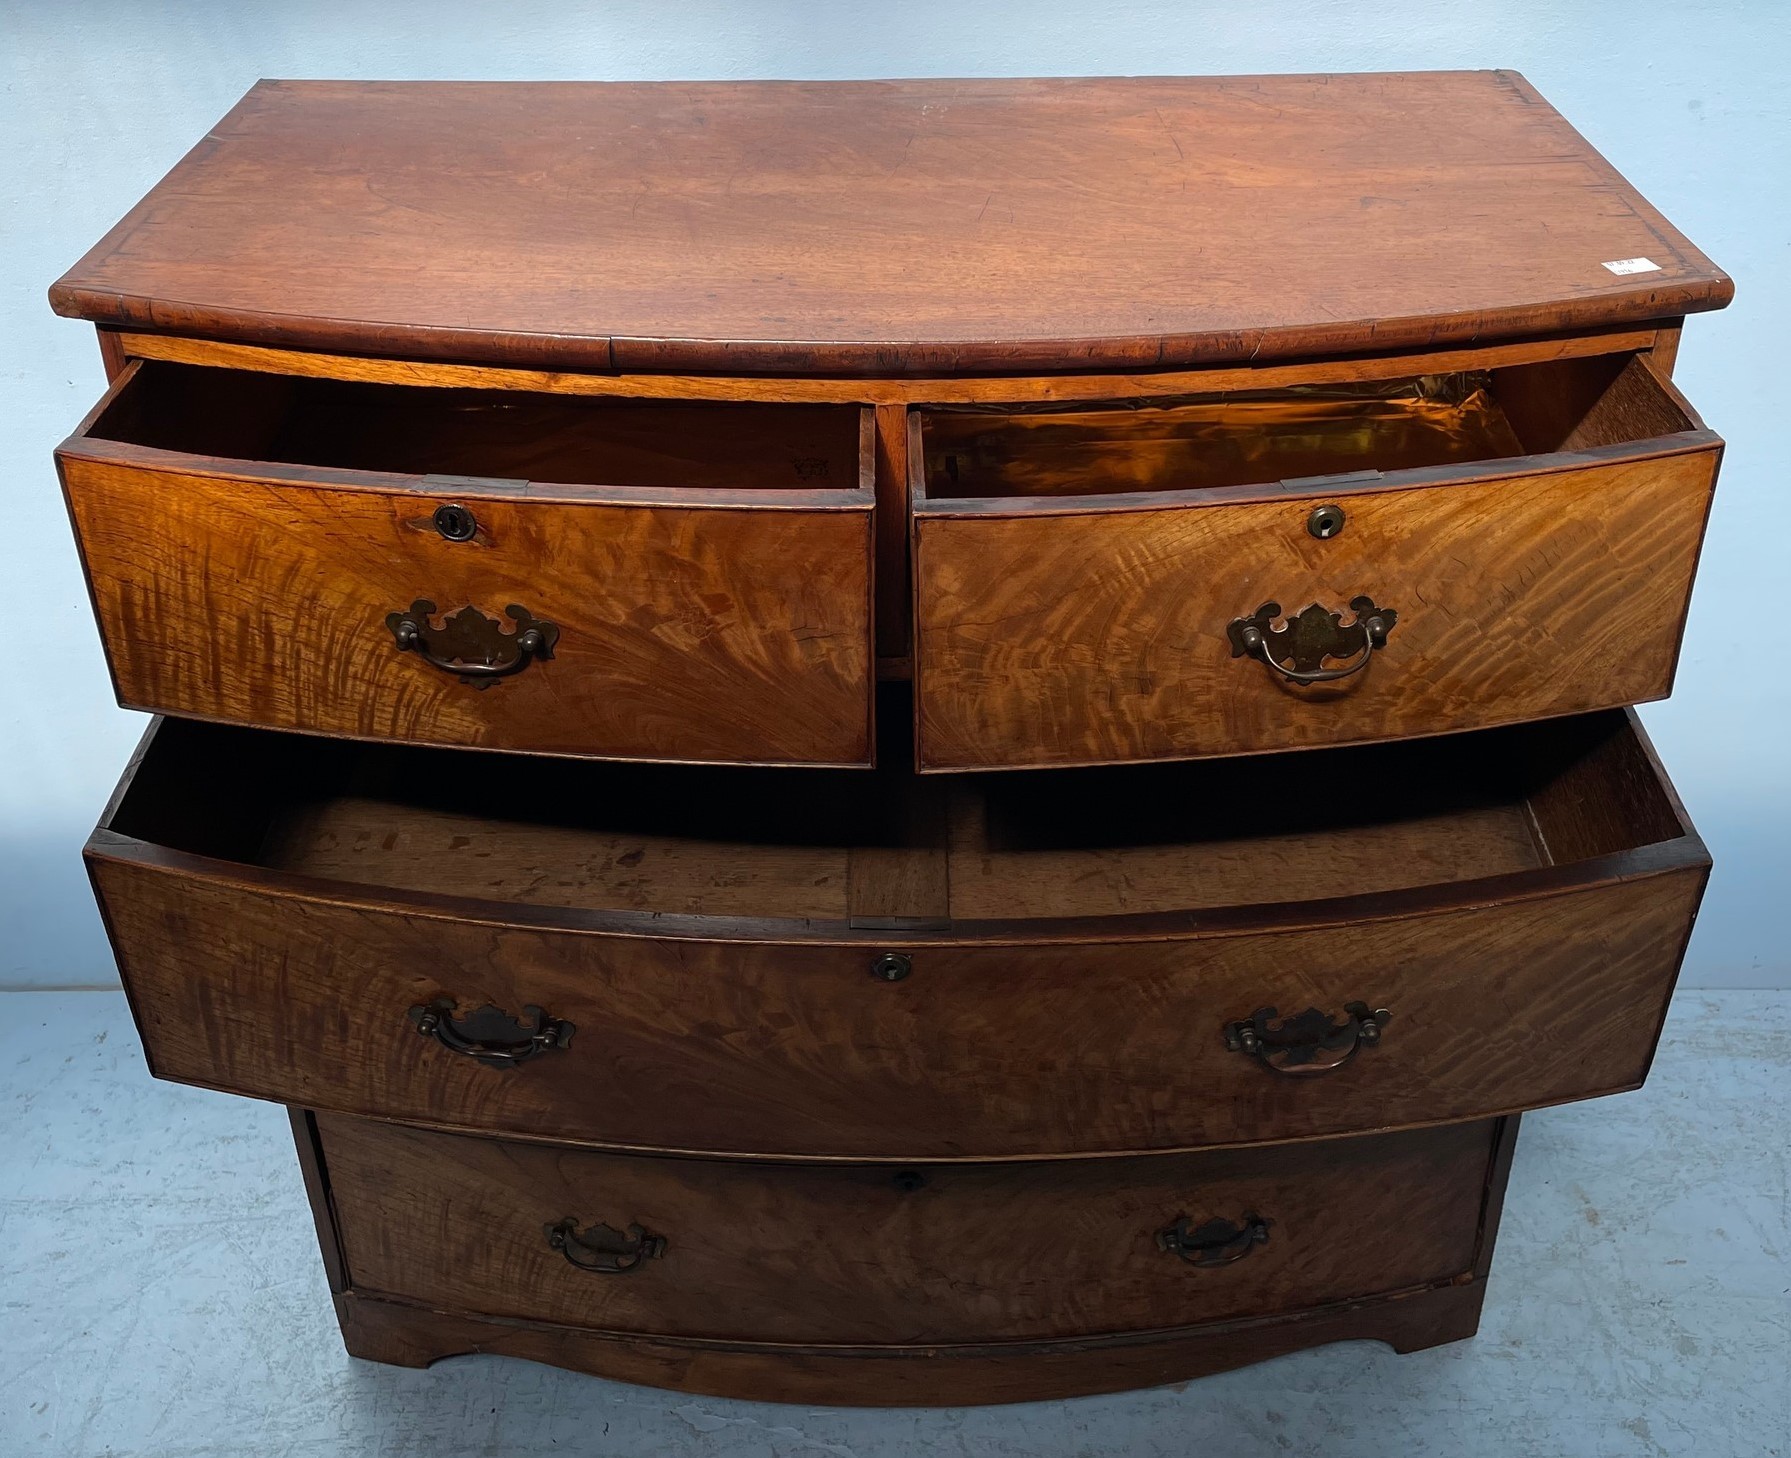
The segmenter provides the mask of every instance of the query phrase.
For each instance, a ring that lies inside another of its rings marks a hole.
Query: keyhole
[[[1345,517],[1341,508],[1333,504],[1327,504],[1315,508],[1308,517],[1307,528],[1310,535],[1320,540],[1327,540],[1339,534],[1344,527]]]
[[[902,953],[888,952],[880,955],[872,962],[871,971],[874,978],[888,982],[895,982],[905,979],[912,970],[911,959]]]
[[[471,511],[460,505],[446,504],[437,508],[433,516],[433,525],[443,538],[450,541],[467,541],[474,537],[478,529],[477,523]]]

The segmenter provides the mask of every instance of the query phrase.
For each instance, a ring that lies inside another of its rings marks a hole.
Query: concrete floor
[[[1791,1453],[1791,993],[1690,993],[1677,1000],[1652,1081],[1643,1093],[1531,1115],[1520,1140],[1483,1328],[1476,1340],[1402,1358],[1371,1342],[1337,1345],[1172,1389],[1021,1407],[880,1412],[720,1401],[629,1387],[496,1357],[455,1357],[421,1373],[348,1359],[337,1337],[282,1110],[149,1080],[120,994],[0,993],[0,1120],[6,1160],[0,1187],[0,1454],[7,1458],[86,1458],[92,1455],[445,1458],[467,1455],[829,1455],[838,1458],[907,1454],[1249,1458],[1253,1455],[1699,1455],[1714,1458]]]

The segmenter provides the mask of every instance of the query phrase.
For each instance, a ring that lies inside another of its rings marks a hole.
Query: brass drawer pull
[[[1225,1045],[1230,1051],[1246,1053],[1271,1070],[1292,1077],[1311,1077],[1332,1072],[1351,1061],[1362,1048],[1378,1046],[1382,1031],[1392,1014],[1385,1008],[1371,1010],[1365,1002],[1351,1002],[1344,1007],[1345,1021],[1336,1024],[1315,1006],[1275,1024],[1278,1013],[1274,1007],[1260,1008],[1248,1019],[1227,1024],[1224,1030]]]
[[[433,601],[418,599],[407,612],[388,613],[386,621],[400,652],[414,652],[433,667],[458,676],[463,682],[483,689],[499,678],[519,673],[537,659],[551,659],[560,632],[556,625],[535,618],[527,609],[512,603],[504,611],[515,624],[515,631],[505,631],[502,620],[490,617],[470,604],[447,617],[439,629],[431,624],[437,607]]]
[[[489,1003],[458,1019],[455,1015],[455,1002],[444,996],[426,1005],[411,1007],[408,1017],[418,1033],[432,1038],[449,1050],[491,1067],[512,1067],[547,1051],[568,1047],[576,1028],[570,1022],[550,1017],[539,1006],[526,1006],[519,1021]]]
[[[603,1274],[622,1274],[638,1269],[646,1260],[662,1258],[667,1248],[666,1238],[648,1233],[640,1224],[630,1224],[625,1233],[600,1222],[579,1232],[577,1218],[569,1216],[558,1222],[543,1226],[548,1246],[562,1253],[569,1263],[584,1271]]]
[[[1227,630],[1234,658],[1251,656],[1291,683],[1306,685],[1337,681],[1362,671],[1378,648],[1383,647],[1399,616],[1395,609],[1378,607],[1370,596],[1358,596],[1349,603],[1356,617],[1348,626],[1341,623],[1341,614],[1312,603],[1278,629],[1273,625],[1283,612],[1280,603],[1271,601],[1261,605],[1252,616],[1233,619]],[[1347,667],[1323,668],[1325,659],[1341,659],[1355,655]]]
[[[1272,1222],[1248,1212],[1236,1223],[1218,1217],[1195,1227],[1188,1215],[1179,1216],[1173,1224],[1157,1233],[1156,1240],[1159,1249],[1175,1255],[1188,1264],[1201,1267],[1213,1267],[1231,1264],[1244,1258],[1258,1245],[1267,1243]]]

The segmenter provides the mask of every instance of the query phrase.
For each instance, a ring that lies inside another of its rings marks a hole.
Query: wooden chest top
[[[110,325],[322,350],[586,370],[891,374],[1156,367],[1375,351],[1633,322],[1723,306],[1732,285],[1514,72],[1251,77],[659,84],[262,82],[50,292],[56,311]],[[1615,272],[1606,265],[1640,258],[1654,267]]]

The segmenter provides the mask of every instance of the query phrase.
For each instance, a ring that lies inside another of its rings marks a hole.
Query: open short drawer
[[[1669,693],[1722,444],[1645,357],[1616,355],[1454,375],[1087,410],[987,408],[917,411],[910,418],[919,761],[923,770],[1068,765],[1226,755],[1433,734],[1647,701]]]
[[[1606,713],[1389,745],[1230,760],[1064,772],[1045,795],[1032,775],[917,777],[888,752],[876,773],[613,765],[335,741],[164,719],[88,848],[91,870],[154,1073],[317,1109],[614,1148],[810,1158],[941,1160],[1144,1152],[1303,1138],[1475,1118],[1638,1086],[1647,1071],[1709,863],[1630,714]]]
[[[365,384],[138,361],[57,454],[118,696],[130,708],[325,734],[581,756],[670,760],[862,765],[871,761],[871,412],[857,407],[636,402],[574,396]]]

